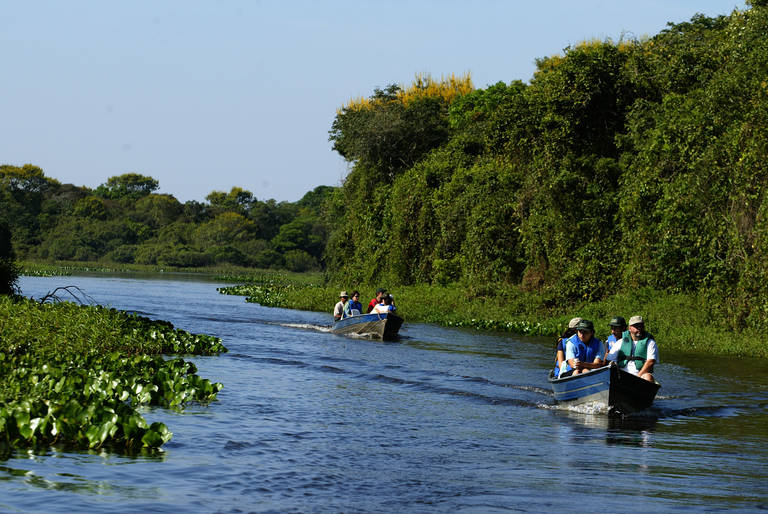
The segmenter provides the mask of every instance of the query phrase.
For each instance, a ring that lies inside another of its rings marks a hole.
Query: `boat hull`
[[[334,323],[332,329],[333,333],[345,335],[355,335],[372,337],[384,340],[392,340],[397,338],[399,330],[404,320],[393,313],[381,314],[372,313],[348,317]]]
[[[660,387],[660,383],[647,381],[620,369],[614,362],[609,365],[583,374],[556,379],[550,371],[549,381],[552,387],[556,401],[561,404],[576,405],[592,402],[606,406],[612,412],[627,414],[643,410],[651,406]]]

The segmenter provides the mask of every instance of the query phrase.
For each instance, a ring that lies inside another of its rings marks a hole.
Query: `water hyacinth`
[[[287,291],[295,287],[289,284],[266,283],[257,285],[249,284],[219,288],[217,289],[219,293],[233,295],[246,296],[246,302],[259,304],[268,307],[282,307],[285,303]]]
[[[507,321],[476,319],[472,319],[461,321],[447,321],[443,323],[448,326],[467,328],[474,328],[480,330],[491,330],[511,332],[528,335],[538,335],[545,336],[557,333],[558,327],[551,323],[544,323],[524,321]]]
[[[129,451],[160,447],[173,435],[163,423],[148,424],[136,409],[143,404],[177,409],[192,401],[205,403],[214,400],[222,385],[197,376],[195,365],[180,358],[164,359],[161,354],[211,355],[227,351],[219,338],[180,331],[169,323],[98,306],[82,306],[70,303],[42,304],[29,300],[0,299],[0,393],[0,446],[21,447],[53,444],[83,448],[107,447]]]

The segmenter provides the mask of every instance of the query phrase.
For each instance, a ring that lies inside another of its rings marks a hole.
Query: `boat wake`
[[[741,416],[748,412],[765,412],[768,408],[768,404],[764,403],[758,403],[754,404],[746,404],[690,406],[683,408],[666,408],[654,406],[648,411],[660,418],[672,419],[677,418],[681,419],[688,418],[724,418]]]
[[[330,326],[310,324],[308,323],[278,323],[277,325],[289,328],[295,328],[307,330],[314,330],[314,331],[327,333],[331,331],[332,327]]]
[[[597,402],[586,402],[578,405],[556,404],[555,407],[560,410],[566,410],[574,413],[591,415],[596,414],[609,414],[609,408],[605,403]]]

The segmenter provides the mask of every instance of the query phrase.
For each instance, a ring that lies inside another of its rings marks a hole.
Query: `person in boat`
[[[554,373],[554,377],[557,379],[561,371],[565,366],[565,341],[576,333],[576,327],[583,318],[577,317],[570,319],[567,327],[557,341]]]
[[[376,292],[376,296],[369,302],[366,313],[371,313],[376,306],[381,303],[382,297],[387,294],[387,290],[383,288],[379,288]]]
[[[352,292],[351,297],[344,305],[343,313],[344,317],[348,317],[356,315],[360,315],[362,312],[362,305],[359,301],[359,292],[355,290]]]
[[[387,294],[382,297],[381,302],[373,308],[372,313],[381,314],[392,312],[396,310],[396,308],[393,303],[393,299],[392,295]]]
[[[611,350],[606,356],[606,360],[616,362],[621,369],[649,381],[654,381],[653,372],[654,365],[659,361],[658,345],[652,335],[646,331],[643,318],[637,314],[629,319],[629,329],[622,334],[622,338],[613,343]]]
[[[627,330],[627,324],[626,319],[620,316],[616,316],[611,319],[608,325],[611,333],[605,340],[606,349],[605,354],[607,355],[610,351],[614,342],[622,338],[623,332]]]
[[[576,334],[570,337],[566,340],[565,349],[566,367],[565,372],[561,372],[559,376],[561,377],[585,373],[597,368],[604,366],[604,347],[602,341],[594,336],[594,326],[591,320],[582,319],[576,326]]]
[[[344,318],[344,307],[347,302],[349,297],[346,291],[340,291],[340,301],[335,305],[333,314],[334,318],[334,321],[338,321]]]

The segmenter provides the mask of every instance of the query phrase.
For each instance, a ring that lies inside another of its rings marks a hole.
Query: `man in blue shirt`
[[[602,341],[594,337],[594,327],[592,321],[583,319],[576,326],[577,332],[566,341],[566,361],[570,370],[566,374],[561,373],[560,377],[568,375],[584,373],[603,366],[604,347]]]

